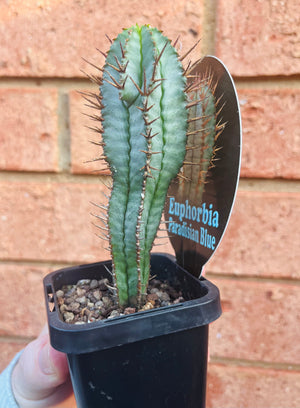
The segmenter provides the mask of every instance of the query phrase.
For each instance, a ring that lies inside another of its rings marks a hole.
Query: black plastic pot
[[[178,266],[170,255],[154,254],[151,259],[152,274],[163,280],[167,280],[171,283],[179,283],[184,294],[189,300],[179,304],[88,324],[74,325],[65,323],[60,316],[55,292],[64,284],[72,284],[83,278],[90,279],[104,277],[111,278],[106,268],[111,262],[104,262],[63,269],[49,274],[44,280],[51,343],[54,348],[67,353],[73,387],[78,408],[103,408],[107,407],[122,408],[169,408],[205,408],[205,402],[208,337],[208,324],[218,318],[221,313],[219,291],[213,284],[204,279],[197,279]]]

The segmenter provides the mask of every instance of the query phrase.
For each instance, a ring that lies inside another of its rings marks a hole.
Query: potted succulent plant
[[[49,274],[44,281],[51,343],[56,348],[67,353],[76,401],[78,407],[204,407],[206,378],[208,331],[208,324],[221,314],[218,289],[204,278],[197,279],[177,264],[172,257],[162,254],[150,254],[165,206],[167,193],[172,180],[179,174],[181,179],[174,184],[177,192],[184,198],[185,188],[192,192],[192,207],[184,209],[194,214],[193,209],[198,201],[198,215],[206,176],[216,153],[216,140],[223,127],[217,122],[218,102],[209,71],[200,76],[194,73],[195,65],[189,65],[184,69],[176,50],[161,32],[149,26],[135,26],[122,31],[111,44],[100,76],[92,77],[100,86],[100,95],[86,95],[92,106],[100,111],[91,117],[99,123],[96,129],[102,136],[98,143],[103,149],[103,158],[108,164],[112,178],[112,186],[107,207],[107,215],[98,213],[99,227],[110,243],[111,261],[63,269]],[[171,233],[171,221],[166,220],[166,230]],[[196,176],[190,175],[191,167]],[[200,275],[202,265],[197,266]]]

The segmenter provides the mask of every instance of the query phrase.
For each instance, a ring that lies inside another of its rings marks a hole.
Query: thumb
[[[21,407],[33,407],[51,406],[49,405],[44,405],[50,401],[54,401],[60,397],[65,384],[69,377],[66,355],[52,348],[49,342],[48,328],[45,327],[39,337],[35,340],[27,345],[22,354],[12,374],[12,385],[14,394],[17,401]]]

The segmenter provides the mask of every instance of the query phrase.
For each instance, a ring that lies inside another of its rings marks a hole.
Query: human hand
[[[48,328],[46,325],[38,338],[27,345],[13,371],[12,376],[12,387],[15,398],[20,408],[41,408],[52,407],[67,398],[72,391],[66,355],[52,348],[49,342]]]

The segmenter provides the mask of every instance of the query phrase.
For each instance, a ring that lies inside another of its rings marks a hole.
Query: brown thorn
[[[123,69],[122,71],[120,68],[113,65],[107,62],[106,61],[106,65],[110,67],[119,73],[123,73]]]
[[[155,59],[153,72],[152,76],[151,81],[154,81],[155,77],[156,70],[158,63],[161,58],[163,53],[165,50],[165,49],[169,42],[169,41],[168,39],[161,51],[158,57]]]
[[[102,85],[102,77],[98,77],[94,75],[89,74],[83,70],[81,69],[80,71],[88,78],[89,78],[91,82],[96,83],[98,85]]]
[[[184,55],[179,58],[180,61],[183,61],[196,47],[199,43],[200,42],[200,38]]]
[[[189,75],[189,72],[190,74],[193,70],[202,59],[203,58],[200,58],[197,60],[192,64],[189,63],[189,68],[185,70],[185,72],[186,70],[185,75]]]
[[[119,43],[120,45],[122,56],[122,58],[125,58],[125,53],[121,42]]]
[[[104,52],[97,48],[96,48],[98,52],[100,52],[106,59],[108,55],[108,54]]]
[[[147,134],[141,133],[142,137],[143,136],[147,139],[151,139],[157,135],[159,134],[159,132],[155,133],[156,134],[151,135],[151,128],[149,134],[145,135]]]
[[[162,82],[159,83],[153,88],[148,92],[147,96],[151,95],[157,88],[161,86]]]
[[[105,78],[103,78],[103,80],[114,87],[119,90],[123,88],[122,86],[118,85],[116,85],[112,82]]]
[[[84,112],[81,112],[81,114],[85,116],[94,121],[95,121],[99,122],[97,121],[103,122],[103,118],[99,115],[94,115],[88,114]]]
[[[181,174],[178,174],[177,176],[178,178],[183,180],[184,181],[190,181],[188,182],[193,181],[191,179]]]
[[[92,225],[99,229],[106,231],[109,231],[109,228],[103,227],[92,222]]]
[[[91,213],[90,214],[90,215],[100,220],[103,224],[107,226],[107,230],[109,230],[107,222],[108,221],[108,217],[103,217],[97,214]]]
[[[178,35],[178,36],[174,42],[173,45],[174,49],[175,48],[180,38],[180,35]]]
[[[107,34],[105,34],[105,36],[112,45],[113,42]]]
[[[98,142],[89,140],[90,143],[95,145],[98,146],[102,147],[105,146],[105,142]]]
[[[105,156],[101,157],[100,157],[86,161],[84,161],[84,164],[96,162],[96,161],[107,160],[107,157]]]
[[[83,57],[81,57],[85,62],[101,72],[103,72],[103,68],[101,68],[89,61]]]
[[[200,103],[204,101],[200,99],[199,99],[197,100],[196,100],[187,104],[186,107],[188,109],[194,106],[195,106]]]
[[[188,119],[188,121],[186,122],[190,123],[195,121],[209,118],[209,119],[213,117],[210,115],[202,115],[204,116],[200,116],[193,118]]]
[[[96,102],[90,99],[83,95],[82,94],[83,99],[90,103],[93,106],[98,109],[101,109],[103,107],[101,102],[96,98],[97,101]]]
[[[208,128],[201,128],[199,129],[198,129],[194,131],[188,132],[186,133],[187,137],[190,136],[194,135],[200,132],[204,132],[210,129]]]
[[[96,97],[99,95],[97,95],[93,92],[81,91],[77,90],[79,91],[76,91],[76,92],[85,97],[91,97],[97,99]]]
[[[91,130],[97,133],[103,134],[104,132],[105,131],[101,128],[97,127],[93,127],[86,125],[85,126],[86,128]]]
[[[101,106],[94,104],[88,105],[90,104],[84,104],[85,107],[86,105],[86,107],[98,110],[98,111],[101,110]]]
[[[225,101],[220,108],[216,113],[216,116],[218,116],[221,112],[226,104],[226,101]]]
[[[145,123],[148,127],[149,126],[153,123],[159,119],[160,119],[160,116],[158,116],[158,117],[149,122],[145,119]]]
[[[189,73],[187,72],[191,72],[189,70],[191,65],[191,61],[190,60],[186,68],[184,69],[183,74],[184,76],[189,77],[187,74]]]
[[[163,81],[167,80],[164,78],[158,78],[152,81],[154,83]]]
[[[153,154],[162,154],[162,152],[154,152],[150,151],[140,150],[140,152],[142,152],[146,154],[152,155]]]
[[[203,146],[199,145],[195,145],[197,146],[186,146],[186,151],[194,150],[199,149]]]
[[[159,171],[159,169],[152,166],[149,166],[150,169],[154,170]]]
[[[130,79],[133,83],[140,94],[142,96],[146,96],[146,95],[136,83],[132,77],[131,76],[129,77]]]
[[[108,74],[111,79],[114,83],[119,89],[122,87],[116,79],[105,69],[103,71]],[[107,79],[102,78],[105,80]]]
[[[103,234],[94,234],[99,238],[105,240],[109,242],[110,242],[110,238],[107,234],[107,236]]]
[[[152,105],[148,108],[145,108],[145,105],[144,107],[136,106],[137,109],[141,110],[141,111],[146,113],[147,112],[154,106],[154,104]]]
[[[90,203],[98,208],[102,209],[102,210],[106,211],[108,210],[108,206],[103,205],[94,203],[95,202],[90,201]]]

